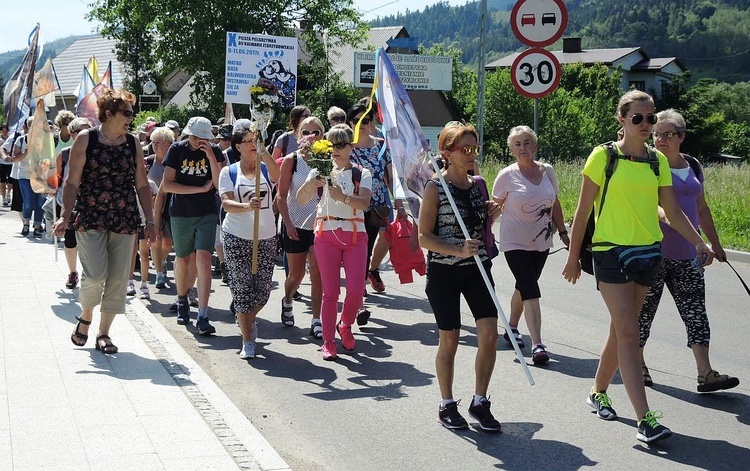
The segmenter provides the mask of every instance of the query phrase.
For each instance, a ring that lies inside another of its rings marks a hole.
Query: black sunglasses
[[[330,118],[331,123],[332,122],[342,122],[342,123],[346,121],[346,118],[343,116],[334,116]]]
[[[655,114],[651,113],[646,115],[640,114],[635,114],[632,116],[630,118],[633,124],[636,125],[640,124],[643,120],[645,116],[645,118],[649,124],[653,125],[656,124],[657,120],[657,116]]]
[[[322,133],[321,132],[320,130],[313,130],[311,131],[307,130],[303,130],[301,134],[304,136],[312,135],[317,137],[318,136]]]
[[[130,110],[120,110],[120,113],[124,114],[122,115],[129,118],[134,116],[135,115],[134,111]]]
[[[344,149],[348,146],[352,144],[348,142],[338,142],[340,143],[336,143],[332,144],[334,148],[339,149],[339,150]]]

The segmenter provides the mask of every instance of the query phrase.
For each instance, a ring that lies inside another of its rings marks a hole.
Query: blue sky
[[[84,19],[90,0],[35,0],[34,11],[47,13],[43,14],[30,14],[28,4],[21,2],[13,1],[5,5],[0,12],[0,17],[2,24],[0,28],[0,53],[25,48],[27,44],[27,38],[37,22],[41,25],[42,40],[46,42],[72,35],[83,35],[92,33],[96,25],[88,22]],[[412,11],[420,10],[427,6],[438,2],[438,0],[355,0],[354,4],[362,12],[365,20],[374,19],[378,16],[386,16],[408,9]],[[464,4],[471,0],[449,0],[449,4],[456,5]],[[45,21],[54,17],[54,22]]]

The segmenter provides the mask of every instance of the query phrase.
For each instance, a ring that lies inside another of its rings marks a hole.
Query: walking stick
[[[259,239],[259,214],[260,208],[255,208],[254,213],[253,242],[252,267],[252,274],[255,275],[258,273],[258,261]],[[255,197],[260,199],[260,182],[262,173],[261,170],[261,154],[263,147],[260,132],[258,135],[256,150],[255,184]]]

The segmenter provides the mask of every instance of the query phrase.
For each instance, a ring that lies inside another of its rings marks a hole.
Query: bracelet
[[[146,225],[155,225],[155,221],[146,221]]]

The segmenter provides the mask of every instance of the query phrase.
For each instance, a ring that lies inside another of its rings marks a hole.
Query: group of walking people
[[[392,201],[391,157],[375,126],[375,106],[366,102],[354,104],[347,112],[334,106],[328,112],[329,129],[304,106],[292,109],[289,134],[279,136],[268,151],[263,145],[257,123],[243,118],[234,123],[225,151],[211,143],[211,122],[203,117],[190,118],[180,141],[155,130],[155,162],[164,170],[157,193],[150,187],[142,148],[129,132],[135,99],[128,91],[109,91],[98,100],[100,127],[75,126],[65,167],[60,216],[53,229],[57,235],[76,236],[82,271],[80,297],[82,311],[70,340],[79,347],[86,344],[95,305],[102,305],[95,347],[105,353],[118,352],[108,332],[116,314],[123,312],[131,258],[138,230],[151,247],[168,237],[174,243],[178,324],[189,324],[188,294],[197,277],[199,310],[196,326],[202,335],[215,332],[207,317],[212,252],[217,243],[218,197],[224,213],[219,233],[242,344],[239,357],[251,360],[256,354],[257,316],[269,300],[279,240],[288,265],[280,314],[282,325],[295,326],[292,301],[306,272],[311,280],[311,336],[320,340],[323,360],[337,359],[337,333],[344,351],[357,348],[352,326],[366,324],[371,314],[363,305],[367,279],[378,292],[385,289],[377,271],[387,248],[379,208],[396,207],[396,217],[406,217],[402,200]],[[450,429],[467,427],[452,389],[461,325],[460,299],[463,295],[476,322],[475,390],[468,411],[484,431],[498,431],[502,428],[491,412],[489,390],[499,336],[491,266],[498,251],[491,233],[492,222],[500,220],[499,249],[516,281],[510,296],[510,330],[504,333],[505,340],[526,347],[517,325],[523,316],[531,338],[531,360],[536,365],[546,365],[551,357],[541,335],[540,278],[556,235],[569,251],[562,275],[573,284],[580,278],[582,251],[591,250],[596,281],[610,315],[610,327],[587,401],[604,421],[618,418],[606,391],[618,369],[637,417],[637,440],[649,443],[667,438],[672,432],[658,422],[662,414],[649,407],[644,387],[653,382],[642,354],[664,284],[671,290],[684,321],[698,370],[698,392],[735,388],[740,380],[713,370],[708,356],[709,335],[702,266],[726,259],[704,197],[700,164],[678,151],[686,130],[684,119],[674,109],[655,114],[653,99],[643,92],[631,91],[622,96],[615,115],[624,132],[618,141],[595,147],[585,163],[580,197],[569,235],[558,196],[559,188],[553,166],[537,161],[538,137],[527,125],[511,128],[507,144],[516,161],[498,173],[491,190],[478,174],[479,135],[472,125],[452,121],[439,133],[438,146],[442,167],[425,186],[415,236],[428,257],[426,292],[440,333],[435,362],[441,397],[438,420]],[[314,144],[323,138],[330,146],[333,171],[323,176],[312,162]],[[582,247],[591,211],[595,221],[590,247]],[[338,305],[343,280],[346,293],[340,312]],[[705,243],[696,228],[701,227],[712,246]]]
[[[698,392],[709,392],[733,388],[740,380],[712,369],[708,354],[710,335],[706,311],[703,268],[714,260],[726,261],[703,191],[702,169],[696,160],[678,152],[686,130],[685,121],[675,109],[656,113],[651,95],[632,90],[621,97],[615,116],[623,131],[618,141],[595,147],[584,165],[581,192],[569,235],[558,199],[557,179],[551,166],[536,161],[537,137],[531,129],[522,125],[511,130],[507,142],[516,162],[502,170],[495,180],[491,200],[482,195],[483,180],[470,177],[479,148],[476,130],[471,126],[451,123],[439,134],[439,152],[444,163],[440,175],[426,185],[419,219],[420,244],[428,250],[427,293],[440,333],[436,367],[442,400],[437,419],[448,429],[468,427],[453,394],[454,363],[461,325],[459,299],[463,295],[476,322],[477,341],[475,393],[468,411],[484,431],[499,431],[501,427],[490,411],[488,388],[494,364],[497,338],[497,310],[480,275],[479,264],[483,265],[494,290],[490,269],[493,250],[485,236],[487,225],[500,215],[500,248],[516,281],[510,304],[510,330],[504,338],[525,347],[516,325],[523,314],[532,340],[532,362],[544,366],[550,359],[541,337],[540,292],[538,282],[556,231],[568,250],[568,258],[561,274],[574,285],[580,276],[582,251],[592,251],[595,280],[610,314],[610,326],[587,402],[602,420],[618,419],[607,390],[618,369],[637,418],[637,439],[648,444],[668,438],[672,431],[659,423],[662,413],[649,407],[644,386],[654,384],[642,355],[664,284],[670,289],[686,326],[689,347],[693,350],[698,371]],[[591,244],[582,247],[591,211],[595,220]],[[451,206],[453,202],[469,233],[464,233]],[[704,232],[711,246],[703,241],[698,229]],[[652,138],[656,149],[646,142]]]

